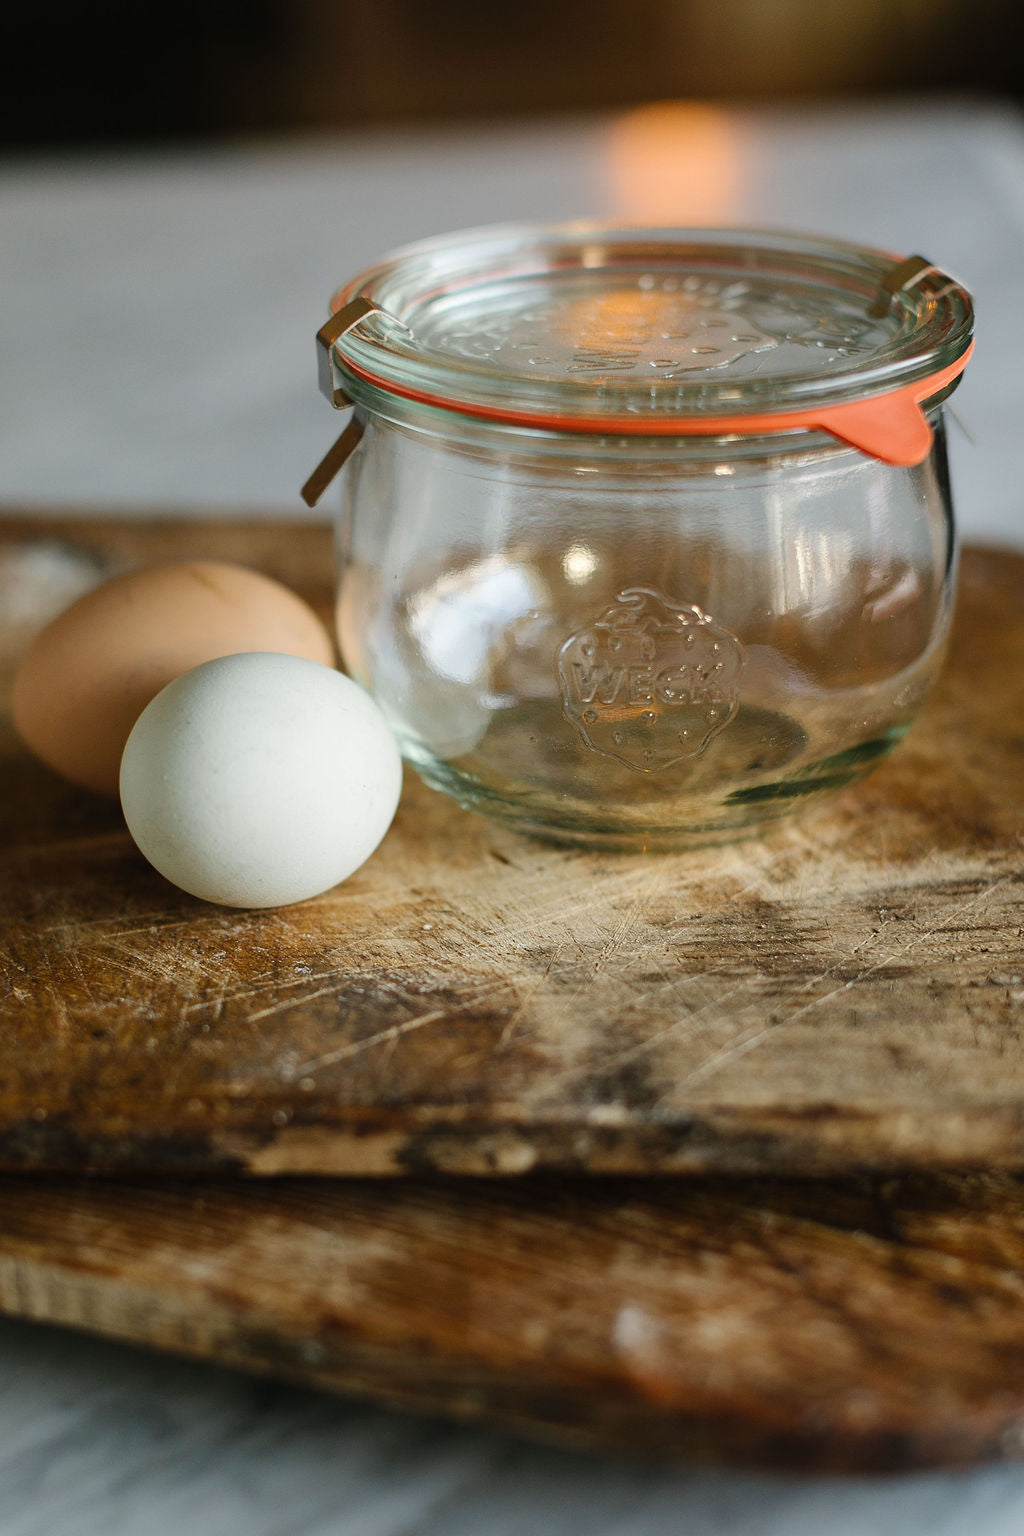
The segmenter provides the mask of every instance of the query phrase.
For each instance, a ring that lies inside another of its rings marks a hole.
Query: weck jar
[[[766,233],[569,226],[484,229],[406,247],[350,281],[336,296],[319,338],[322,384],[335,405],[355,406],[352,422],[303,493],[311,504],[344,461],[337,624],[344,665],[379,701],[408,759],[428,784],[523,830],[563,841],[627,848],[680,847],[739,835],[841,789],[871,769],[904,735],[938,671],[949,627],[956,561],[942,406],[968,361],[974,316],[968,292],[931,263],[830,241]]]

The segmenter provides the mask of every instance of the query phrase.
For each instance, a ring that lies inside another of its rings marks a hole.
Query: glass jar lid
[[[331,301],[336,317],[321,334],[338,394],[370,402],[375,391],[510,425],[575,432],[721,435],[821,429],[890,463],[917,463],[931,447],[931,428],[920,405],[951,386],[967,363],[974,313],[968,290],[921,257],[902,258],[857,246],[787,234],[725,230],[630,229],[573,224],[561,226],[503,226],[408,245],[350,281]]]

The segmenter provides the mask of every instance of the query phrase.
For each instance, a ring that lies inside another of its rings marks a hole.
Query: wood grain
[[[594,855],[536,844],[466,813],[419,785],[410,772],[396,826],[372,862],[328,896],[279,912],[235,912],[207,906],[171,888],[135,853],[116,808],[57,782],[0,726],[0,1030],[0,1164],[9,1168],[376,1174],[443,1172],[509,1175],[531,1170],[844,1173],[858,1169],[1024,1166],[1022,834],[1024,830],[1024,560],[1000,551],[968,554],[950,667],[907,743],[867,781],[824,809],[756,841],[691,855]],[[125,565],[187,554],[239,559],[282,576],[324,608],[330,601],[332,562],[327,528],[240,524],[149,524],[9,518],[0,531],[0,654],[7,677],[35,627],[83,585]]]
[[[133,1184],[21,1176],[0,1179],[0,1305],[4,1310],[295,1379],[409,1408],[489,1420],[531,1436],[671,1456],[818,1469],[876,1471],[1024,1455],[1024,1185],[1011,1175],[917,1175],[832,1182],[749,1180],[294,1180]]]

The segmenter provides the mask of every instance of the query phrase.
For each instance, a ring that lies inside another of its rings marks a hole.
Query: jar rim
[[[580,223],[491,226],[404,246],[356,276],[333,296],[332,311],[362,299],[368,312],[334,342],[333,357],[343,389],[358,401],[370,389],[498,423],[565,431],[679,436],[819,429],[892,463],[919,463],[931,447],[931,432],[921,403],[955,382],[967,362],[972,344],[973,304],[964,286],[926,261],[817,237],[770,231],[648,228]]]

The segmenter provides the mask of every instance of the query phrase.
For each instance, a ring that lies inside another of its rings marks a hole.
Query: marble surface
[[[1024,129],[1008,107],[938,101],[828,112],[740,114],[676,107],[517,128],[383,135],[94,160],[27,159],[0,167],[0,502],[72,509],[304,512],[296,491],[338,427],[316,390],[313,339],[332,287],[389,246],[423,235],[495,220],[576,216],[761,224],[817,230],[938,258],[977,291],[980,350],[955,405],[971,436],[956,434],[953,463],[962,525],[968,535],[1024,545],[1019,445],[1024,389]],[[37,1326],[0,1320],[0,1536],[162,1536],[163,1532],[387,1536],[759,1536],[1016,1536],[1024,1527],[1024,1469],[1011,1467],[883,1480],[790,1479],[660,1467],[528,1447],[496,1434],[405,1417]]]
[[[659,1466],[530,1446],[498,1434],[389,1413],[276,1383],[247,1379],[215,1368],[156,1356],[34,1325],[0,1322],[0,1529],[4,1536],[291,1536],[926,1536],[1018,1536],[1024,1524],[1024,1470],[1004,1467],[967,1475],[931,1474],[893,1479],[800,1479]]]

